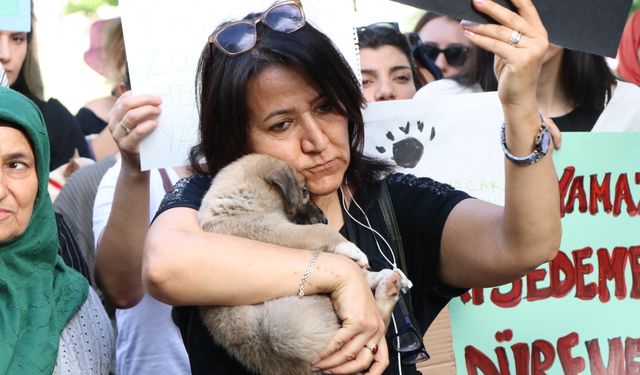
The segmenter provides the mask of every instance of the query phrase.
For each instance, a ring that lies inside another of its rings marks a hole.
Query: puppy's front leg
[[[280,242],[281,245],[297,248],[313,250],[316,249],[328,252],[331,252],[347,256],[357,262],[359,266],[365,269],[369,269],[369,264],[367,256],[354,244],[347,240],[335,230],[323,224],[300,225],[287,222],[281,222],[273,232],[283,233],[284,235]]]
[[[369,269],[369,264],[367,256],[354,244],[350,242],[343,238],[344,242],[338,243],[333,249],[336,254],[340,254],[348,257],[352,259],[357,262],[360,267],[364,269]]]
[[[401,278],[400,274],[390,269],[384,269],[377,272],[372,272],[366,271],[366,278],[369,286],[374,292],[376,303],[383,319],[386,327],[388,326],[393,309],[399,297],[399,293],[401,286]]]

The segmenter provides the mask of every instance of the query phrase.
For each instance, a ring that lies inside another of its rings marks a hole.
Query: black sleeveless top
[[[379,182],[387,184],[403,243],[408,277],[415,284],[411,290],[412,311],[422,335],[437,315],[451,298],[458,296],[467,290],[448,286],[439,281],[437,275],[440,253],[440,242],[445,221],[455,205],[469,196],[465,193],[454,190],[451,186],[439,183],[428,178],[418,178],[412,175],[394,174]],[[196,307],[174,307],[173,314],[175,323],[179,327],[188,353],[193,374],[252,374],[213,341],[201,321]],[[199,209],[202,198],[211,184],[211,175],[195,175],[179,181],[172,192],[165,197],[155,217],[170,208],[183,207]],[[359,246],[368,256],[373,271],[392,267],[379,253],[372,232],[358,225],[352,225],[349,231],[346,224],[340,231],[342,235]],[[354,198],[364,210],[372,227],[378,231],[393,245],[377,200],[381,185],[361,189]],[[396,355],[390,341],[394,334],[391,328],[387,334],[390,362],[385,374],[398,374]],[[359,221],[367,222],[362,214],[353,203],[348,212]],[[403,375],[419,374],[415,365],[403,366]],[[381,250],[387,258],[392,259],[390,250],[379,240]],[[352,220],[343,213],[345,220]]]

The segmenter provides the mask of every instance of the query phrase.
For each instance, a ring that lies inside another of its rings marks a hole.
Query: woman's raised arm
[[[465,200],[455,207],[446,222],[442,238],[441,277],[443,281],[455,286],[490,286],[511,281],[525,274],[539,265],[554,258],[559,248],[561,235],[559,194],[556,174],[550,153],[533,164],[517,164],[505,158],[505,203],[504,208],[476,200]],[[547,33],[531,0],[513,0],[517,13],[503,7],[491,0],[474,0],[474,7],[501,23],[482,25],[462,21],[465,34],[473,43],[496,54],[495,72],[499,83],[498,90],[504,113],[506,148],[513,156],[524,157],[533,152],[536,138],[541,132],[542,121],[537,108],[536,90],[541,67],[548,45]],[[559,133],[549,119],[545,120],[556,145],[559,141]]]

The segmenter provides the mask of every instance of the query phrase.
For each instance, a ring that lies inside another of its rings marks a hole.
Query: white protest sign
[[[497,93],[489,93],[454,95],[431,98],[370,103],[364,112],[365,124],[365,154],[393,161],[399,166],[400,172],[429,177],[441,182],[447,183],[476,197],[498,204],[503,204],[504,186],[504,158],[499,141],[499,129],[504,118]]]
[[[207,0],[186,0],[179,2],[167,0],[120,0],[119,4],[121,12],[131,82],[134,93],[147,93],[162,96],[163,102],[159,127],[141,145],[141,165],[143,170],[186,164],[188,152],[197,142],[198,132],[198,120],[195,93],[196,66],[202,49],[207,46],[207,39],[217,25],[225,21],[240,19],[252,12],[261,12],[273,4],[273,0],[248,0],[232,2],[219,2]],[[330,37],[358,75],[360,71],[353,29],[353,6],[350,1],[338,0],[302,0],[304,11],[308,22],[318,28]]]

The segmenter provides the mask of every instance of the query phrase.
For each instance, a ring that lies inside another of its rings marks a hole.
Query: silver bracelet
[[[506,158],[516,164],[521,165],[530,165],[538,162],[549,152],[551,141],[551,137],[548,129],[541,114],[540,115],[540,122],[541,120],[540,128],[534,139],[534,149],[532,153],[523,157],[516,156],[510,153],[507,147],[505,131],[506,125],[503,121],[501,128],[500,135],[502,148]]]
[[[298,297],[300,298],[304,297],[304,289],[305,285],[308,280],[312,270],[321,252],[321,251],[317,250],[315,251],[314,251],[310,262],[305,271],[301,280],[299,284],[299,290]]]

